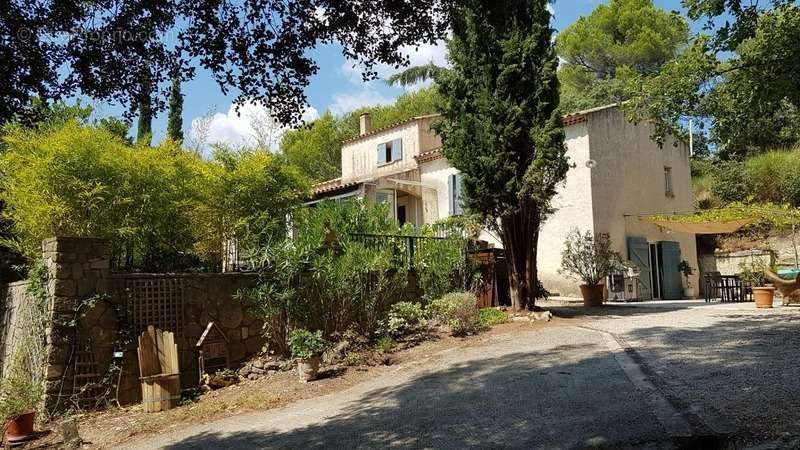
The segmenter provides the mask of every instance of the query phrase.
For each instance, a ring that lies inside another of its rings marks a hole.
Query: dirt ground
[[[309,383],[301,383],[294,371],[278,372],[270,376],[256,380],[247,380],[235,385],[207,393],[174,409],[158,413],[145,413],[139,405],[109,409],[104,411],[78,414],[70,417],[77,421],[80,435],[86,449],[110,448],[133,438],[170,431],[189,424],[211,421],[251,411],[279,408],[299,400],[317,397],[348,389],[361,382],[386,373],[392,366],[429,363],[442,350],[483,345],[494,335],[575,323],[579,318],[566,319],[554,318],[551,322],[511,323],[497,325],[491,329],[476,335],[459,338],[440,333],[414,347],[390,353],[389,365],[377,366],[321,367],[320,379]],[[45,425],[53,431],[48,437],[31,444],[25,448],[50,448],[62,445],[59,420]]]

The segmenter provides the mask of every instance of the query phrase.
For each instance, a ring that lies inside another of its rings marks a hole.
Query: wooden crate
[[[139,347],[138,352],[140,371],[140,377],[144,410],[148,412],[156,412],[170,409],[176,407],[180,400],[180,384],[178,354],[177,346],[174,341],[173,332],[163,331],[151,325],[147,329],[139,338]]]

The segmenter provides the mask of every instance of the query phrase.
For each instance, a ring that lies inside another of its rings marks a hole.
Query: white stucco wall
[[[558,273],[561,265],[561,254],[567,234],[574,227],[584,230],[593,230],[593,211],[597,206],[592,204],[592,193],[591,172],[585,163],[590,157],[590,138],[586,122],[565,127],[567,155],[573,167],[569,170],[564,184],[560,187],[557,195],[553,200],[553,206],[556,210],[547,220],[541,229],[538,244],[538,260],[539,276],[545,287],[553,293],[564,295],[575,295],[578,291],[578,282]]]
[[[692,267],[697,268],[697,255],[695,235],[663,232],[654,225],[641,220],[641,215],[664,214],[694,211],[694,204],[691,183],[688,145],[668,137],[662,148],[651,138],[654,130],[651,122],[630,123],[617,107],[594,112],[588,115],[588,129],[590,137],[591,158],[597,163],[592,172],[592,184],[591,189],[595,232],[609,233],[616,250],[627,258],[626,236],[644,237],[651,243],[662,241],[674,241],[680,244],[682,258],[688,261]],[[664,167],[671,167],[673,192],[672,197],[665,194]],[[690,280],[697,289],[697,270]]]

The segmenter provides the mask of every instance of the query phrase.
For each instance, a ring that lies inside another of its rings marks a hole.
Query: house
[[[546,288],[562,295],[578,295],[578,283],[558,273],[565,236],[574,228],[609,234],[615,249],[639,268],[640,298],[683,298],[684,281],[676,266],[684,259],[697,268],[695,236],[661,229],[642,219],[647,215],[694,211],[688,145],[671,137],[661,147],[652,140],[652,124],[645,122],[636,124],[629,122],[617,106],[612,105],[567,115],[563,118],[569,159],[573,166],[553,203],[556,210],[542,227],[539,242],[539,275]],[[312,203],[325,199],[364,198],[368,203],[381,202],[389,204],[392,217],[402,224],[422,225],[461,213],[459,172],[448,163],[441,151],[441,138],[430,128],[437,115],[415,117],[378,129],[371,128],[369,114],[360,116],[360,135],[342,143],[342,177],[315,185]],[[480,238],[500,248],[500,239],[487,231]],[[687,280],[697,287],[697,274]]]

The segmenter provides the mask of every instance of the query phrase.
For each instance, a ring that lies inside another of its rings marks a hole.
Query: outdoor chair
[[[784,305],[795,304],[800,303],[800,274],[793,280],[786,280],[782,278],[777,274],[769,270],[765,270],[765,277],[781,294],[783,298],[782,303]]]

